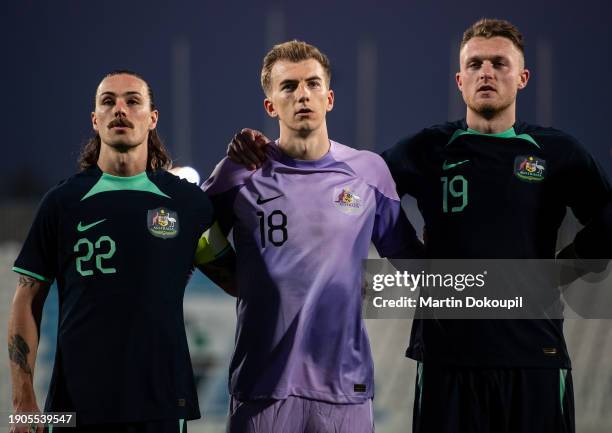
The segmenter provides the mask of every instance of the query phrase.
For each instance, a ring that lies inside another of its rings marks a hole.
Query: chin
[[[304,121],[302,122],[297,123],[299,124],[294,125],[293,129],[301,133],[310,132],[314,130],[315,129],[313,123],[308,121]]]
[[[136,147],[137,147],[137,145],[129,142],[122,141],[120,142],[108,143],[110,144],[108,145],[117,151],[123,153],[127,152],[132,149]]]
[[[486,118],[492,118],[496,116],[499,112],[503,111],[505,107],[500,104],[495,104],[491,102],[484,102],[480,101],[476,103],[469,105],[469,108],[480,115]]]

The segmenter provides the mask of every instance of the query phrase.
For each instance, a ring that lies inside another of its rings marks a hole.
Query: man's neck
[[[279,142],[279,147],[281,151],[291,158],[303,160],[317,160],[323,157],[329,151],[330,145],[326,126],[322,125],[317,131],[313,131],[307,135],[302,135],[298,132],[281,128]]]
[[[102,142],[99,157],[97,163],[102,172],[116,176],[127,177],[136,175],[145,171],[147,166],[147,150],[146,143],[133,148],[125,152],[121,152],[103,143]]]
[[[467,107],[466,121],[469,128],[484,134],[492,134],[504,132],[513,126],[516,120],[516,109],[514,104],[513,104],[490,118],[484,116]]]

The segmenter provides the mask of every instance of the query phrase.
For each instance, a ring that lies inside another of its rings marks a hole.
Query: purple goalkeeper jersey
[[[309,161],[291,159],[274,146],[269,146],[268,159],[258,171],[250,171],[226,158],[221,161],[203,186],[211,198],[224,232],[232,228],[237,260],[238,301],[235,347],[230,366],[229,388],[232,395],[239,400],[270,398],[283,399],[290,395],[338,403],[359,403],[373,397],[373,365],[366,329],[361,316],[362,285],[361,268],[372,240],[380,255],[389,257],[414,256],[414,252],[406,250],[417,243],[415,232],[403,213],[393,180],[382,157],[367,151],[359,151],[332,141],[329,152],[319,160]]]

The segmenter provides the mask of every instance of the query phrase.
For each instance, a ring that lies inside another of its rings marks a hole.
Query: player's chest
[[[506,214],[516,212],[530,212],[551,204],[557,199],[554,161],[550,161],[545,154],[537,149],[496,146],[498,147],[484,150],[471,147],[461,147],[446,149],[433,159],[420,188],[419,205],[426,215],[444,218],[451,218],[466,215]]]
[[[234,204],[234,211],[237,220],[235,226],[239,229],[257,238],[262,245],[270,243],[278,246],[290,239],[301,242],[308,239],[312,241],[318,238],[325,239],[343,234],[358,233],[372,223],[376,207],[376,198],[372,188],[360,179],[345,175],[336,175],[328,173],[311,173],[304,175],[293,175],[271,178],[255,178],[241,190]]]
[[[131,195],[126,198],[110,193],[64,207],[62,214],[59,244],[64,257],[70,260],[74,258],[82,272],[94,272],[99,269],[104,273],[106,269],[117,269],[119,262],[138,258],[145,262],[158,257],[166,257],[168,261],[186,254],[192,254],[192,247],[196,239],[198,225],[192,212],[167,198]]]

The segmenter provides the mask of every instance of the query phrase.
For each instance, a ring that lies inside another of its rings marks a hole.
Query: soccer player
[[[200,268],[228,292],[234,292],[234,284],[230,269],[235,259],[233,252],[213,221],[213,209],[208,198],[198,187],[167,172],[172,162],[156,132],[158,116],[150,86],[134,72],[118,71],[106,75],[97,88],[92,123],[95,135],[85,147],[80,158],[81,171],[50,190],[43,199],[30,231],[13,269],[20,274],[9,323],[9,349],[13,389],[13,406],[16,413],[39,412],[33,387],[33,378],[42,308],[52,281],[56,279],[59,296],[59,324],[55,364],[45,407],[46,412],[76,412],[77,428],[69,431],[114,433],[131,432],[161,433],[186,431],[184,420],[199,418],[199,409],[183,321],[183,292],[195,266]],[[28,431],[25,426],[15,426],[14,431]]]
[[[559,257],[593,259],[612,257],[610,246],[612,228],[612,189],[602,170],[576,139],[558,130],[516,121],[516,93],[527,85],[531,73],[525,67],[523,37],[515,26],[504,20],[482,19],[465,30],[460,49],[460,69],[455,79],[466,105],[466,119],[428,128],[394,146],[383,154],[397,183],[400,194],[408,193],[416,198],[425,222],[427,255],[436,258],[475,258],[554,259],[558,231],[568,206],[584,227]],[[474,431],[497,432],[574,432],[574,416],[571,365],[563,334],[563,321],[559,319],[542,320],[426,320],[414,322],[407,355],[419,362],[414,417],[414,432],[455,432]]]
[[[203,186],[213,201],[224,234],[232,228],[237,258],[237,282],[238,294],[236,344],[230,367],[231,404],[228,425],[229,433],[308,433],[320,432],[353,433],[372,433],[373,368],[369,344],[361,314],[362,285],[360,268],[372,241],[382,256],[417,256],[421,246],[412,227],[403,214],[393,181],[383,160],[376,154],[352,149],[328,138],[326,115],[334,106],[334,94],[330,87],[330,62],[317,48],[304,42],[290,41],[273,47],[263,60],[261,83],[266,96],[264,106],[270,116],[279,119],[280,137],[269,149],[268,159],[259,170],[252,172],[226,158],[220,162]]]
[[[554,259],[558,231],[568,206],[585,227],[576,235],[575,240],[557,255],[561,258],[598,259],[612,257],[612,189],[602,170],[576,139],[558,130],[516,121],[516,95],[527,85],[530,74],[524,63],[523,37],[515,26],[504,20],[482,19],[466,30],[461,44],[460,67],[455,79],[467,106],[465,119],[427,128],[383,153],[400,193],[416,197],[425,222],[427,256],[434,258],[481,258]],[[414,320],[407,356],[419,361],[414,411],[413,432],[520,432],[525,433],[574,432],[574,416],[571,365],[563,335],[563,320]],[[229,155],[248,165],[260,165],[265,138],[257,131],[245,130],[230,143]]]

